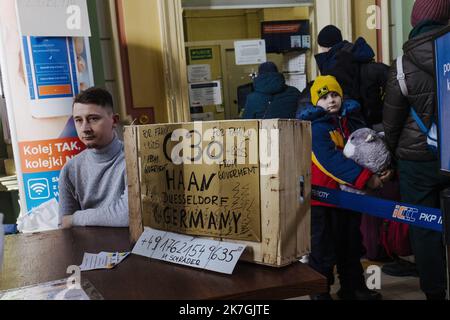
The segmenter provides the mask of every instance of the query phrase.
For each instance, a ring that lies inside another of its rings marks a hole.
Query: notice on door
[[[222,104],[221,83],[220,81],[210,81],[212,82],[193,83],[189,84],[189,88],[190,104],[193,107],[197,106],[218,105]]]
[[[188,81],[191,83],[195,82],[199,82],[210,81],[211,79],[211,68],[209,64],[202,64],[194,65],[196,64],[192,65],[188,65]]]
[[[263,63],[267,61],[266,52],[266,47],[265,40],[250,40],[246,41],[235,41],[234,44],[235,49],[236,65],[240,65],[259,64]]]

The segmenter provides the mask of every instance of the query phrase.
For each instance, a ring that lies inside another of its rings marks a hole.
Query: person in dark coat
[[[278,72],[276,65],[272,62],[265,62],[259,66],[258,75],[254,80],[254,92],[248,95],[242,119],[271,119],[275,118],[290,119],[294,119],[300,94],[299,90],[294,87],[286,85],[284,75]]]
[[[354,99],[359,97],[359,84],[357,83],[359,78],[359,68],[358,64],[368,63],[374,60],[375,54],[364,38],[360,37],[356,40],[354,44],[342,39],[341,31],[333,25],[325,26],[319,33],[318,38],[319,49],[320,53],[315,56],[317,64],[322,75],[331,75],[335,77],[341,85],[344,91],[344,95],[348,95]]]
[[[396,60],[391,67],[386,88],[386,95],[384,103],[383,120],[386,142],[393,153],[396,157],[400,180],[400,194],[403,202],[429,207],[440,208],[439,194],[444,189],[450,187],[450,179],[440,175],[437,155],[432,152],[427,144],[427,138],[411,115],[412,106],[425,125],[429,127],[432,120],[436,121],[438,114],[436,102],[436,85],[433,42],[434,37],[449,25],[450,11],[450,0],[416,0],[411,17],[411,23],[413,27],[408,40],[403,47],[403,65],[406,85],[409,93],[407,97],[403,96],[397,76]],[[429,300],[444,300],[446,295],[446,270],[443,237],[441,232],[410,226],[410,239],[420,279],[421,289]]]
[[[297,115],[298,119],[312,122],[312,166],[311,170],[312,178],[311,183],[316,186],[339,190],[339,185],[351,186],[357,189],[363,189],[367,187],[375,189],[382,185],[384,177],[380,177],[369,170],[362,167],[352,160],[345,157],[342,150],[350,134],[359,127],[360,122],[354,122],[355,112],[359,110],[360,106],[356,100],[343,100],[342,88],[333,76],[319,76],[311,87],[311,99],[309,105]],[[329,291],[330,287],[334,282],[334,269],[336,265],[341,287],[337,294],[342,300],[381,300],[381,294],[368,289],[365,283],[363,268],[360,259],[364,252],[360,230],[361,214],[347,210],[338,208],[332,205],[318,201],[311,200],[311,252],[309,256],[309,265],[315,270],[327,277],[328,292],[311,296],[311,300],[332,300]]]
[[[341,32],[338,28],[332,25],[328,25],[319,32],[317,40],[319,47],[319,53],[315,57],[319,70],[322,75],[331,75],[335,77],[342,86],[345,97],[357,100],[361,105],[361,112],[367,124],[370,126],[381,123],[382,119],[382,108],[383,104],[382,100],[383,92],[387,77],[389,67],[382,63],[378,63],[374,62],[375,54],[373,50],[364,38],[360,37],[353,43],[343,40]]]

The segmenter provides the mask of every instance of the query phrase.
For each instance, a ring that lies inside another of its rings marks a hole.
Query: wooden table
[[[105,299],[248,299],[282,299],[323,292],[327,289],[325,278],[301,262],[279,269],[239,261],[232,276],[176,265],[132,254],[112,270],[99,270],[82,272],[81,277],[89,280]],[[3,270],[0,275],[0,290],[4,290],[66,278],[70,275],[66,274],[67,266],[81,264],[84,252],[97,253],[101,251],[129,251],[131,247],[127,228],[74,228],[72,229],[55,231],[30,235],[22,234],[5,237],[5,250]]]

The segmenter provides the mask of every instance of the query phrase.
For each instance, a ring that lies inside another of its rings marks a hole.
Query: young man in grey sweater
[[[118,114],[114,114],[112,97],[108,91],[100,88],[91,88],[77,95],[74,101],[73,108],[73,120],[79,138],[88,148],[67,162],[60,173],[59,186],[59,207],[60,213],[63,217],[63,228],[74,226],[95,226],[124,227],[128,226],[128,193],[126,181],[126,171],[123,144],[118,138],[115,131],[119,118]]]

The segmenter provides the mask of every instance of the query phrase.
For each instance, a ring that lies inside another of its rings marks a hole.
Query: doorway
[[[280,8],[224,9],[204,10],[183,10],[183,29],[184,33],[187,70],[193,65],[204,65],[205,69],[209,69],[211,78],[205,81],[219,81],[221,88],[221,105],[204,105],[200,107],[190,101],[189,103],[191,115],[196,114],[191,118],[210,120],[231,120],[240,118],[245,104],[245,98],[252,90],[252,75],[256,75],[259,64],[236,65],[234,42],[240,40],[252,40],[261,39],[261,22],[266,21],[297,20],[309,20],[312,15],[313,6],[291,6]],[[280,53],[267,53],[267,60],[275,63],[281,73],[284,63],[284,55]],[[310,19],[310,33],[314,30],[312,21]],[[310,73],[310,69],[308,65],[305,74]],[[191,50],[200,50],[193,55]],[[312,56],[308,52],[308,59]]]

